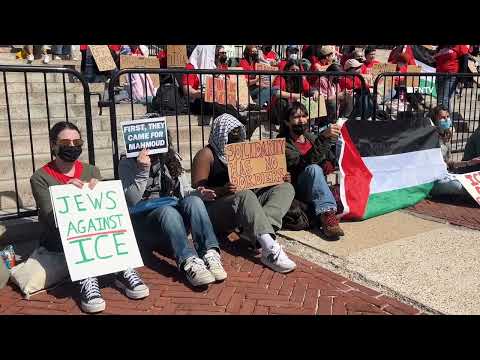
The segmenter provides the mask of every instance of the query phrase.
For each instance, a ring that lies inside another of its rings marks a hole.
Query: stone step
[[[40,105],[45,106],[47,98],[46,99],[45,93],[37,92],[33,93],[28,93],[28,106],[36,105]],[[27,106],[27,98],[26,93],[15,93],[13,94],[9,94],[8,100],[8,104],[11,106],[20,105]],[[66,93],[66,100],[67,104],[85,104],[83,91],[78,93]],[[65,104],[65,97],[64,93],[52,93],[48,92],[48,103],[52,105],[57,104]],[[0,96],[0,106],[7,106],[7,100],[5,96]]]
[[[21,94],[25,95],[25,84],[24,80],[19,82],[7,83],[7,89],[9,96],[12,94]],[[27,90],[29,94],[38,93],[45,94],[45,82],[30,82],[27,76]],[[63,94],[64,90],[63,82],[47,82],[47,89],[48,95],[53,94],[59,93]],[[68,93],[83,93],[84,91],[82,84],[79,82],[65,82],[65,91]],[[89,86],[91,92],[103,92],[105,86],[101,83],[90,83]],[[2,83],[0,87],[0,96],[5,98],[5,88]]]
[[[47,108],[45,104],[30,105],[30,118],[33,119],[47,118]],[[24,105],[10,105],[10,119],[27,119],[27,107]],[[83,103],[79,104],[67,104],[67,109],[69,117],[77,117],[85,115],[85,106]],[[66,115],[65,107],[64,103],[54,104],[49,103],[49,107],[50,117],[65,117]],[[120,104],[116,106],[116,115],[131,115],[132,113],[130,104]],[[141,104],[134,104],[133,107],[135,117],[146,114],[146,106]],[[8,119],[7,109],[6,105],[0,105],[0,121],[3,119]],[[92,109],[92,115],[99,113],[96,97],[91,99]],[[103,115],[109,115],[109,108],[103,108]]]
[[[28,73],[27,77],[29,82],[42,83],[46,82],[49,83],[63,83],[63,74],[59,73],[49,73],[45,75],[45,78],[43,73]],[[24,73],[18,72],[10,72],[6,71],[5,76],[7,84],[12,83],[25,82]],[[0,71],[0,84],[4,84],[4,77],[2,71]],[[69,82],[68,74],[65,74],[65,82]]]

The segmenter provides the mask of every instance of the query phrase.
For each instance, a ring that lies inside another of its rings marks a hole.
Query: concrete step
[[[63,82],[63,74],[59,73],[49,73],[45,75],[41,73],[30,73],[26,76],[28,76],[28,82],[44,83],[46,78],[47,83],[58,83]],[[10,72],[6,71],[5,76],[7,84],[12,83],[25,82],[24,73],[18,72]],[[4,80],[3,74],[0,70],[0,83],[3,84]],[[68,75],[65,75],[65,81],[69,83],[69,79]]]
[[[45,93],[39,92],[33,93],[28,93],[28,103],[26,93],[19,93],[9,94],[8,102],[9,106],[22,105],[25,107],[29,104],[30,106],[35,105],[41,105],[45,106],[47,99]],[[66,93],[66,100],[67,104],[85,104],[84,96],[84,92],[78,92],[76,93]],[[65,96],[63,92],[54,93],[48,92],[48,103],[52,105],[57,104],[65,104]],[[0,106],[7,106],[7,100],[5,96],[0,96]]]
[[[19,82],[7,83],[7,89],[9,96],[12,94],[17,94],[17,93],[25,95],[25,84],[24,80]],[[27,80],[27,89],[29,94],[38,93],[45,94],[45,84],[42,82],[29,82],[29,74]],[[64,90],[63,82],[55,83],[57,82],[47,82],[47,91],[49,95],[52,93],[59,93],[63,94]],[[66,82],[65,87],[65,91],[68,93],[83,93],[83,85],[79,82],[73,82],[75,83]],[[104,84],[98,83],[90,83],[89,86],[91,92],[103,92],[104,88]],[[5,96],[5,88],[2,83],[0,87],[0,96],[3,97]]]

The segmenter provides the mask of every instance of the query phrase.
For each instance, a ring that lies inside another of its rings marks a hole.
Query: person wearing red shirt
[[[365,56],[365,60],[363,63],[361,73],[363,74],[367,74],[374,65],[380,63],[379,61],[375,59],[376,53],[376,49],[372,47],[369,46],[365,48],[364,52]]]
[[[257,105],[259,105],[263,107],[270,102],[270,86],[263,86],[261,81],[260,76],[252,74],[250,75],[244,75],[248,82],[249,90],[250,95]],[[240,66],[246,71],[256,71],[256,65],[259,60],[257,47],[254,45],[246,45],[243,53],[243,57],[240,61]]]
[[[434,56],[436,63],[436,73],[443,73],[454,74],[459,72],[460,66],[460,58],[468,54],[470,49],[469,45],[438,45],[437,52]],[[438,103],[443,105],[449,108],[450,100],[456,89],[458,81],[457,77],[453,75],[449,76],[439,76],[436,78],[437,98]]]
[[[200,77],[196,74],[183,74],[182,79],[182,88],[184,96],[187,96],[190,102],[190,113],[198,115],[202,115],[202,125],[203,123],[203,116],[212,116],[216,117],[225,113],[227,113],[233,116],[243,123],[247,122],[246,117],[240,115],[236,108],[229,104],[224,104],[205,102],[202,98],[205,94],[205,89],[200,89]],[[210,45],[198,45],[190,57],[190,61],[185,68],[187,70],[195,70],[195,66],[191,63],[201,64],[209,63],[208,59],[214,59],[212,65],[219,69],[229,69],[226,65],[226,54],[225,49],[221,46],[216,46],[213,55]],[[249,138],[256,127],[252,126],[248,126]],[[198,46],[202,46],[202,49],[198,50]]]
[[[259,59],[261,62],[265,62],[272,66],[277,66],[278,64],[279,57],[277,53],[276,52],[272,50],[272,45],[263,45],[261,49],[261,52],[259,52]]]
[[[281,125],[282,115],[287,106],[294,101],[300,101],[302,96],[312,96],[313,100],[317,100],[319,95],[318,90],[314,89],[312,90],[309,83],[304,76],[277,76],[273,84],[275,92],[272,98],[271,108],[273,108],[273,122]],[[299,60],[289,60],[284,69],[285,72],[300,72],[300,67],[301,65]]]
[[[339,84],[341,91],[346,91],[350,92],[353,90],[357,90],[361,89],[362,85],[361,81],[358,76],[352,77],[354,76],[344,76],[339,80]],[[344,69],[349,75],[356,74],[361,74],[362,67],[362,63],[354,59],[349,59],[345,64]]]
[[[398,56],[401,54],[406,54],[407,60],[407,65],[416,65],[415,57],[413,51],[412,47],[409,45],[398,45],[390,52],[388,60],[388,63],[396,64],[397,62]]]
[[[299,56],[298,55],[299,49],[297,45],[288,45],[286,49],[286,59],[280,61],[278,65],[279,71],[283,71],[285,67],[285,66],[289,60],[299,60]]]

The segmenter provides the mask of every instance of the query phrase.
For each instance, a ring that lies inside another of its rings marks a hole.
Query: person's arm
[[[50,229],[56,229],[55,222],[49,189],[49,186],[46,180],[37,174],[35,174],[30,178],[30,182],[33,195],[38,208],[40,218],[46,221],[46,224]]]
[[[195,90],[192,86],[188,85],[183,85],[183,94],[184,92],[185,96],[189,96],[189,97],[194,99],[202,97],[201,96],[201,92],[198,88],[198,90]]]
[[[119,176],[124,190],[125,196],[128,206],[134,206],[140,201],[141,201],[146,188],[150,172],[150,168],[144,169],[138,167],[136,161],[129,159],[122,159],[119,164]]]
[[[207,186],[210,173],[210,168],[213,163],[214,159],[211,150],[207,148],[204,148],[195,155],[192,166],[192,182],[192,187],[194,188],[203,187],[215,191],[216,197],[221,197],[229,193],[229,184],[225,184],[225,186],[219,187],[211,187]]]

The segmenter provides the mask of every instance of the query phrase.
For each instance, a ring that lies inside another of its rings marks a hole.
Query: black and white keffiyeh
[[[225,157],[225,146],[228,142],[228,136],[231,131],[239,126],[241,129],[242,142],[246,139],[246,133],[244,125],[237,119],[233,116],[226,113],[219,116],[213,121],[212,128],[209,139],[209,144],[213,149],[220,160],[225,164],[227,164],[227,161]]]

